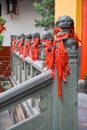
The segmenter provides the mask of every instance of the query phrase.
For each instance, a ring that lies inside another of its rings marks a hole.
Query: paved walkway
[[[79,124],[78,129],[79,130],[87,130],[87,95],[80,93],[78,95],[78,126]],[[8,111],[6,111],[0,114],[0,130],[7,130],[5,129],[12,125],[12,122],[10,117]]]
[[[80,93],[78,95],[78,120],[79,124],[78,122],[79,127],[78,130],[87,130],[87,95]]]

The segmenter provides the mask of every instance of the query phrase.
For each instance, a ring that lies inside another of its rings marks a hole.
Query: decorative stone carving
[[[31,56],[30,56],[33,61],[35,61],[39,59],[39,52],[40,38],[40,33],[36,32],[32,34],[31,48]]]
[[[40,98],[39,107],[41,112],[43,112],[47,110],[48,104],[47,95],[45,94],[46,95],[41,95]]]
[[[68,53],[75,53],[77,51],[78,45],[78,36],[75,34],[74,29],[74,22],[72,18],[70,16],[64,15],[65,16],[60,16],[57,20],[55,26],[56,28],[60,28],[59,29],[57,33],[57,38],[58,36],[60,40],[61,39],[63,42],[66,49]]]
[[[46,56],[46,49],[49,51],[47,52],[51,52],[53,45],[50,45],[48,41],[48,43],[47,42],[48,40],[53,42],[54,38],[51,32],[47,31],[45,31],[42,36],[42,40],[41,45],[42,43],[42,48],[43,48],[41,54],[41,59],[44,60],[45,60]],[[49,47],[45,48],[44,47],[47,43],[48,44],[48,46]]]

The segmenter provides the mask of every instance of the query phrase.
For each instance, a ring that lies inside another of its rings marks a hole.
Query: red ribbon
[[[17,45],[18,43],[18,48],[19,54],[22,54],[23,52],[23,47],[22,43],[24,43],[24,40],[22,40],[18,41]]]
[[[22,56],[22,60],[24,60],[24,59],[27,55],[27,50],[26,46],[23,46]]]
[[[30,41],[26,41],[25,39],[24,44],[24,45],[22,49],[23,49],[22,54],[22,59],[23,61],[25,57],[30,56],[30,50],[31,46],[30,45]]]
[[[57,28],[54,28],[54,37],[55,35],[57,39],[56,40],[58,39],[58,41],[64,39],[62,38],[67,38],[71,37],[75,39],[77,43],[76,45],[76,49],[79,49],[77,48],[81,45],[81,41],[78,36],[74,31],[74,27],[70,27],[70,29],[69,27],[70,33],[59,34],[61,35],[57,36],[57,34],[61,29],[62,31],[62,29],[58,27],[59,28],[55,27]]]
[[[38,60],[38,56],[39,52],[38,46],[40,43],[38,38],[33,38],[32,41],[33,39],[33,44],[31,45],[30,56],[33,61]]]
[[[54,42],[51,40],[49,40],[45,39],[47,40],[43,40],[41,41],[46,43],[43,47],[45,51],[46,57],[45,55],[44,66],[47,67],[47,69],[52,69],[52,77],[54,77]]]
[[[29,41],[25,41],[25,45],[26,45],[27,52],[26,56],[29,56],[30,58],[30,53],[31,45],[30,44],[31,40]]]
[[[60,99],[62,96],[62,86],[61,82],[62,80],[67,81],[66,78],[66,76],[70,74],[70,70],[68,64],[68,55],[63,43],[62,40],[57,43],[58,47],[57,49],[56,47],[55,54],[55,59],[57,71],[58,77],[58,93]]]
[[[77,50],[80,44],[79,45],[79,41],[81,44],[81,40],[79,40],[78,36],[74,31],[74,27],[70,27],[70,29],[69,27],[70,33],[66,33],[57,35],[57,33],[61,30],[63,29],[59,28],[54,28],[54,36],[56,36],[55,43],[57,47],[55,50],[55,59],[57,71],[58,77],[58,92],[59,98],[62,98],[62,81],[63,79],[66,83],[67,79],[66,81],[66,76],[70,74],[70,71],[68,63],[68,54],[64,46],[64,44],[62,40],[62,39],[66,38],[70,38],[71,37],[75,39],[77,44],[76,43],[76,48]]]
[[[13,51],[17,48],[15,46],[17,42],[16,38],[15,37],[12,41],[11,50]]]
[[[4,32],[6,29],[1,23],[0,26],[0,33]]]
[[[56,27],[54,29],[54,36],[56,36],[59,31],[63,29],[60,29],[62,28]]]

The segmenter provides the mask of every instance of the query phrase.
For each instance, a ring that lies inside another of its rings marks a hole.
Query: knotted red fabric
[[[24,42],[24,40],[19,40],[21,41],[18,41],[17,45],[18,43],[18,50],[19,54],[22,54],[23,52],[23,45],[22,45]]]
[[[24,60],[24,59],[27,55],[27,50],[26,46],[23,46],[22,56],[22,60]]]
[[[24,44],[22,54],[22,60],[24,60],[24,58],[30,56],[30,42],[25,40],[24,39]]]
[[[32,41],[33,39],[33,44],[31,45],[30,56],[33,61],[38,60],[38,56],[39,52],[38,46],[40,43],[39,39],[37,38],[33,38]]]
[[[30,42],[31,44],[31,40],[29,41],[25,41],[26,46],[27,50],[27,56],[31,57],[30,56],[31,54],[30,50],[31,48]]]
[[[44,66],[47,67],[47,69],[52,69],[52,77],[54,77],[54,41],[46,39],[47,40],[43,40],[41,41],[46,43],[45,44],[43,47],[45,51],[46,57],[45,55]]]
[[[16,48],[16,45],[17,41],[15,37],[12,41],[11,49],[13,52]]]
[[[61,29],[62,31],[62,29],[58,27],[59,28],[55,27],[57,28],[54,28],[54,35],[57,39],[58,37],[58,40],[62,40],[64,38],[68,38],[72,37],[73,38],[77,41],[76,48],[77,50],[78,48],[81,44],[81,41],[78,36],[74,31],[74,27],[70,27],[70,29],[69,27],[70,33],[59,34],[61,35],[57,36],[57,34]]]
[[[58,35],[56,34],[63,29],[59,28],[54,28],[55,43],[55,47],[56,45],[57,47],[55,50],[55,61],[57,70],[58,78],[58,92],[59,98],[62,98],[62,81],[63,79],[66,83],[67,79],[66,81],[66,76],[70,74],[70,71],[68,63],[68,54],[64,46],[64,44],[62,40],[62,39],[66,38],[66,39],[71,37],[75,39],[77,44],[76,43],[76,48],[77,50],[80,44],[79,45],[79,41],[81,44],[81,42],[78,37],[78,36],[74,31],[74,27],[70,27],[70,29],[69,27],[70,33],[66,33]]]
[[[70,74],[70,70],[68,64],[68,55],[63,43],[61,39],[57,44],[58,48],[55,49],[55,60],[57,72],[58,76],[57,74],[58,80],[58,92],[59,98],[62,98],[62,85],[61,81],[64,80],[66,83],[67,79],[66,81],[66,76]]]

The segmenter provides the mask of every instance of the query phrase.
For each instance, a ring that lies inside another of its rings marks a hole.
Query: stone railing
[[[44,40],[41,40],[43,44],[42,44],[44,47],[48,47],[45,51],[46,57],[47,57],[46,61],[51,61],[52,59],[54,64],[51,64],[52,62],[46,67],[50,68],[48,72],[43,66],[43,60],[40,60],[36,58],[38,50],[36,47],[37,46],[32,46],[32,42],[36,45],[37,42],[32,41],[30,45],[35,48],[31,50],[29,56],[30,54],[30,58],[25,55],[21,49],[25,49],[26,51],[26,45],[23,44],[24,40],[22,36],[22,40],[19,45],[23,45],[24,48],[14,46],[16,42],[14,41],[12,45],[11,66],[11,80],[13,83],[15,87],[11,88],[13,89],[8,90],[0,95],[0,110],[1,112],[9,108],[10,108],[10,113],[12,112],[14,113],[14,117],[13,119],[15,123],[17,118],[18,112],[23,110],[24,114],[20,115],[19,120],[20,118],[20,122],[7,129],[10,130],[63,130],[77,130],[78,128],[78,74],[78,50],[77,52],[78,44],[78,39],[74,33],[73,20],[68,16],[63,16],[65,17],[60,17],[56,24],[56,27],[54,33],[56,34],[55,45],[54,42],[49,42],[49,40],[53,40],[51,36],[44,42]],[[52,79],[53,74],[51,70],[54,69],[55,75],[54,79],[53,77]],[[71,21],[66,23],[69,24],[66,29],[66,25],[64,21],[68,21],[66,20]],[[15,105],[17,105],[16,110],[15,109]],[[49,43],[44,45],[45,42]],[[48,53],[52,54],[54,55],[49,55]],[[20,105],[22,109],[20,111]],[[50,59],[50,56],[54,56],[52,57]],[[34,52],[34,56],[33,58],[33,54]],[[32,50],[33,53],[31,53]],[[58,31],[57,33],[55,32]]]
[[[57,79],[56,75],[54,79],[51,78],[51,73],[50,69],[48,72],[44,67],[43,69],[43,62],[41,61],[32,61],[28,58],[26,57],[22,62],[21,57],[17,51],[13,51],[11,58],[12,62],[11,67],[11,80],[14,86],[13,88],[8,90],[1,94],[0,95],[0,112],[2,112],[6,110],[9,110],[11,116],[12,122],[13,122],[11,127],[7,128],[7,130],[22,130],[20,129],[27,130],[43,130],[41,129],[48,130],[77,130],[78,124],[78,109],[77,104],[78,100],[77,95],[77,86],[78,78],[77,80],[78,75],[77,70],[78,70],[77,59],[77,52],[71,53],[69,53],[69,61],[70,71],[71,73],[69,77],[67,77],[67,83],[62,82],[63,87],[62,88],[62,96],[61,100],[58,96],[57,83]]]
[[[33,78],[22,83],[13,88],[8,90],[1,94],[0,95],[0,112],[2,112],[6,110],[9,110],[13,123],[17,123],[18,124],[13,125],[9,128],[6,128],[6,130],[17,130],[15,129],[19,130],[24,129],[28,130],[29,129],[33,130],[33,129],[37,130],[38,128],[41,129],[47,129],[47,128],[51,129],[52,125],[52,117],[51,120],[50,117],[52,112],[52,105],[53,100],[49,100],[53,98],[52,92],[53,82],[51,77],[51,73],[49,72],[45,72],[43,73],[42,73],[37,76],[33,77]],[[49,122],[49,118],[50,120],[50,124]],[[19,121],[21,123],[18,123]],[[49,114],[48,112],[49,110]]]
[[[41,73],[45,71],[45,69],[43,67],[43,61],[38,61],[40,60],[34,61],[32,61],[29,57],[27,58],[26,56],[25,60],[21,60],[21,54],[20,56],[19,52],[15,51],[16,52],[12,53],[11,58],[11,78],[12,76],[17,85],[18,82],[18,84],[30,79],[31,78],[35,76],[40,74]]]

